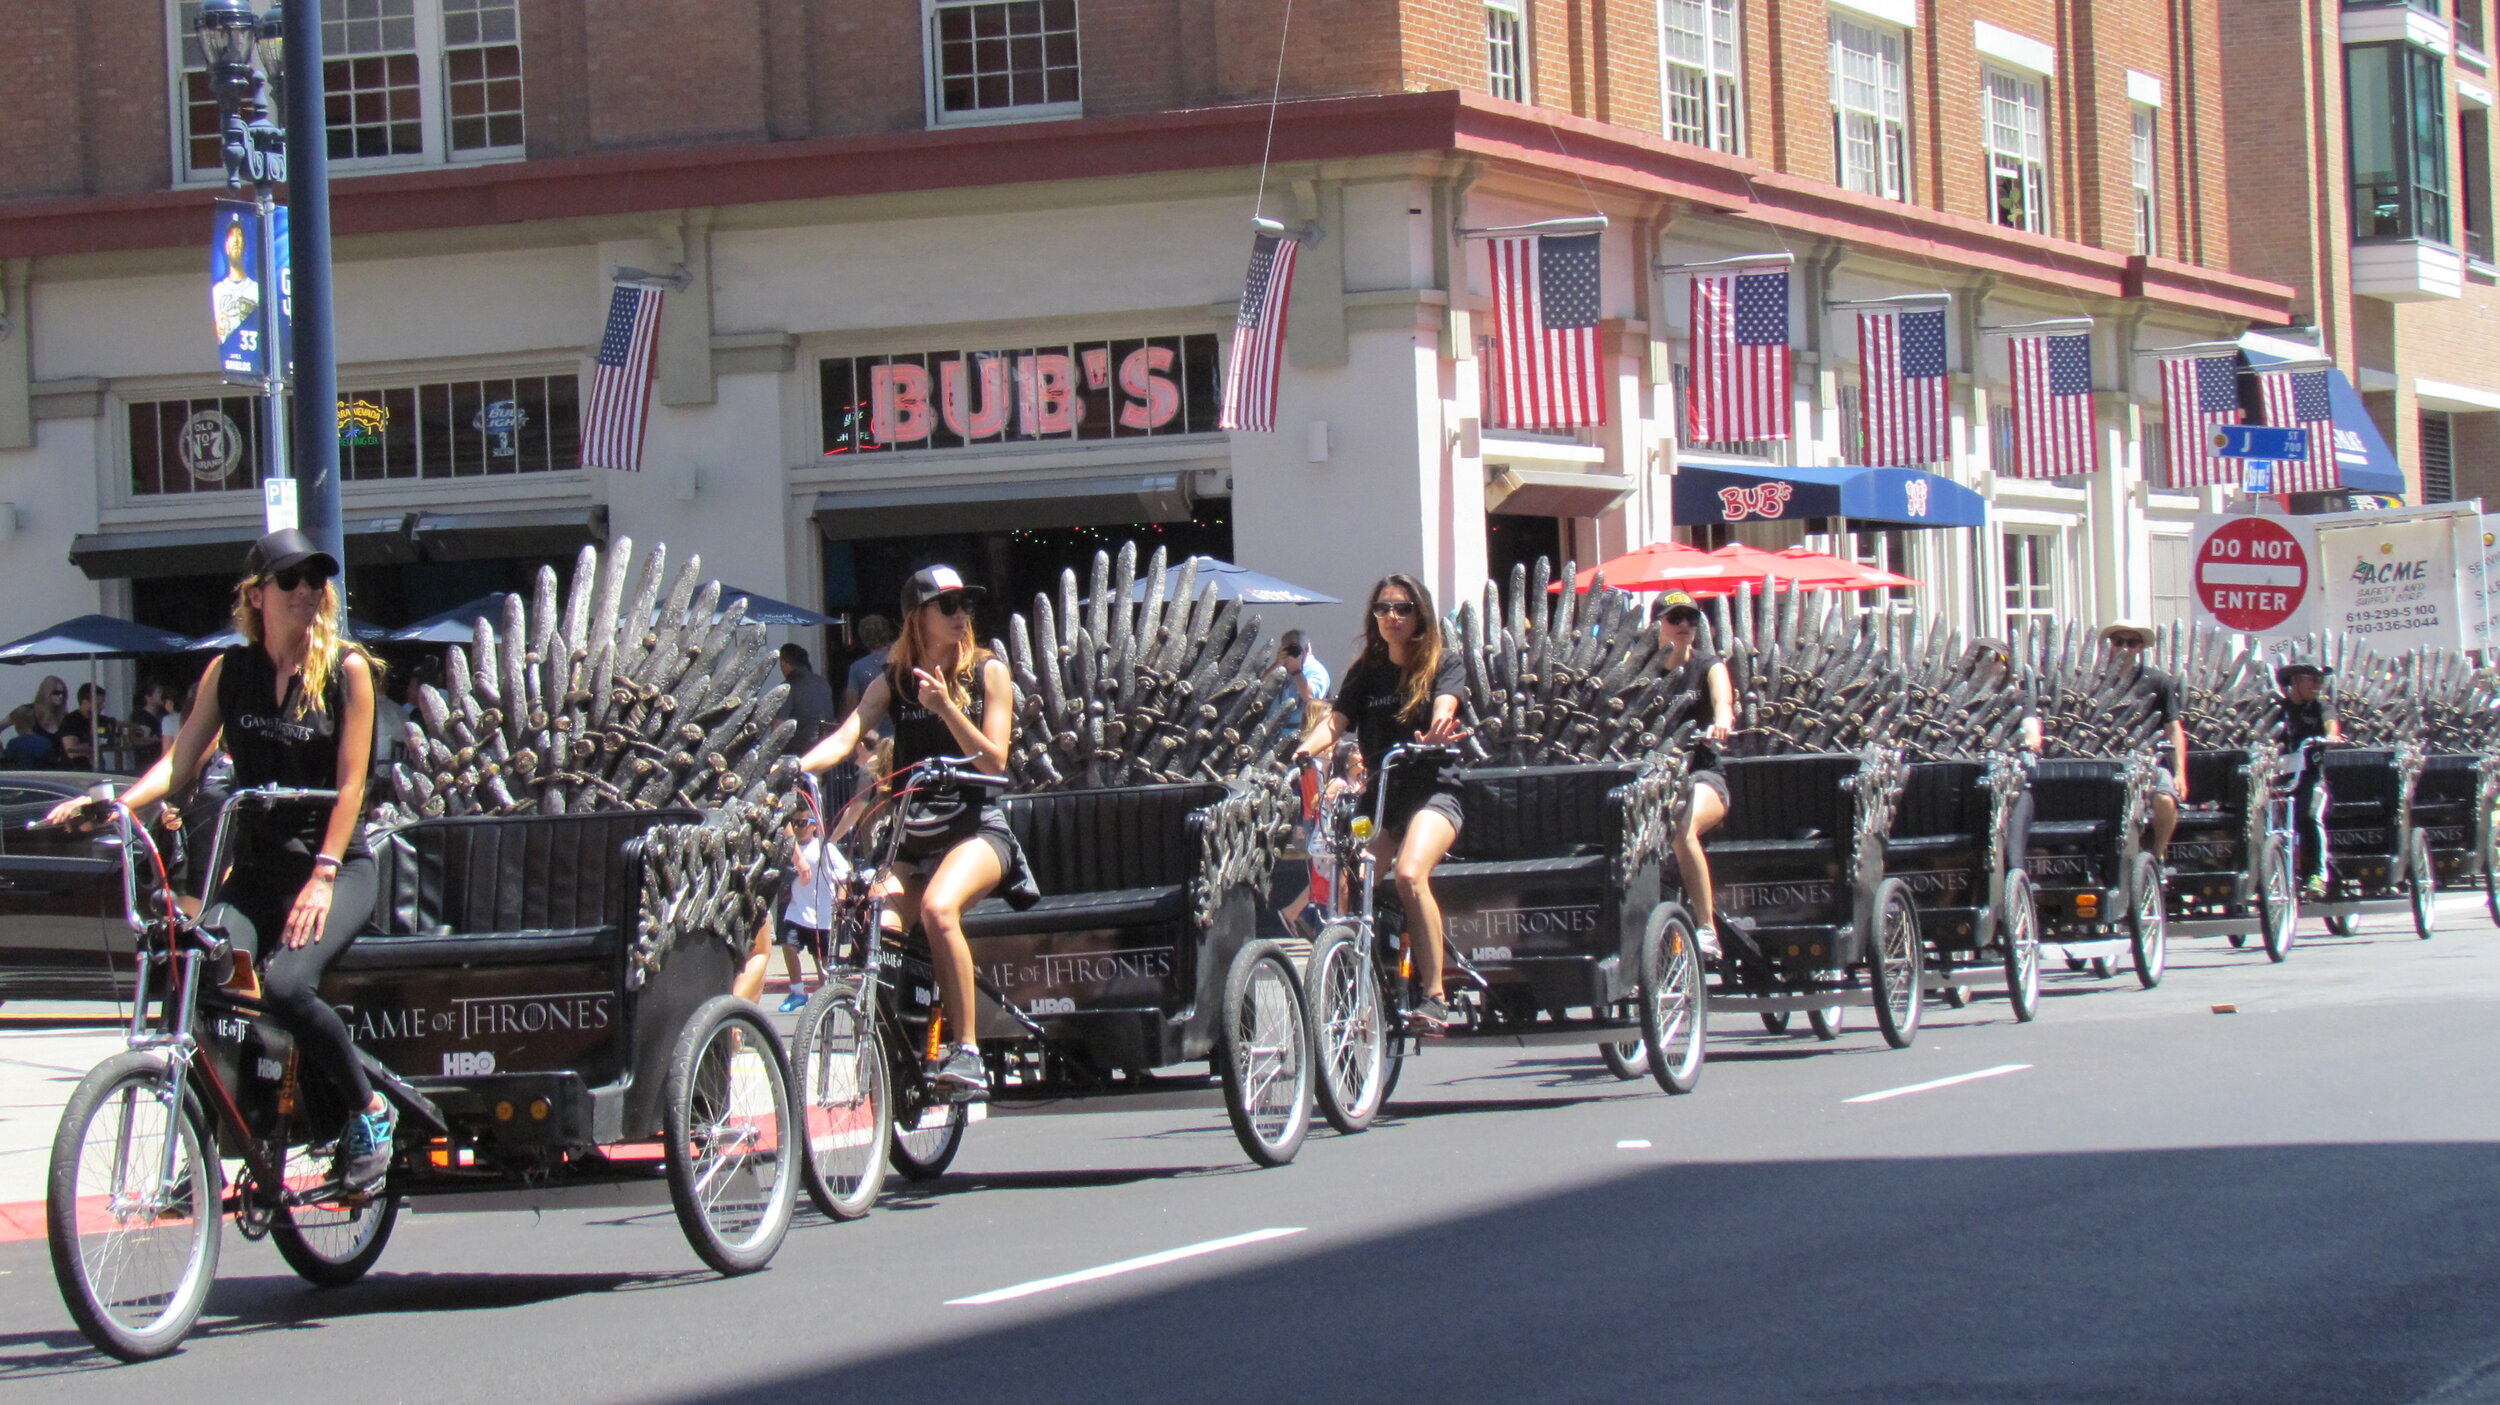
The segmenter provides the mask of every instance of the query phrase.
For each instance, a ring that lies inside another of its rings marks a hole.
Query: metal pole
[[[339,449],[322,17],[319,0],[283,0],[282,11],[287,47],[285,68],[292,280],[295,313],[297,379],[293,410],[295,465],[302,525],[317,547],[345,564],[341,507]]]

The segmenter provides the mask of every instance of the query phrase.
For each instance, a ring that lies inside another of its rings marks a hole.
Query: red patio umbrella
[[[1730,586],[1739,581],[1769,582],[1773,578],[1787,583],[1793,588],[1856,590],[1920,586],[1919,580],[1833,555],[1796,547],[1775,552],[1733,543],[1707,555],[1728,565]]]
[[[1608,588],[1640,592],[1683,589],[1696,595],[1733,593],[1738,577],[1708,551],[1672,540],[1647,544],[1580,573],[1575,578],[1575,591],[1593,590],[1601,581]],[[1558,591],[1562,585],[1558,582],[1551,588]]]

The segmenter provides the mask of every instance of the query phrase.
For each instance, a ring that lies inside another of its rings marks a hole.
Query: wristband
[[[314,871],[316,875],[325,878],[335,880],[342,865],[340,859],[325,854],[317,856],[314,862]]]

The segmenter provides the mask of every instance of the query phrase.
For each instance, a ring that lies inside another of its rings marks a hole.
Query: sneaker
[[[2322,875],[2313,875],[2304,881],[2301,891],[2304,899],[2310,901],[2322,901],[2327,897],[2328,889],[2326,880]]]
[[[977,1048],[957,1044],[937,1065],[932,1074],[933,1080],[943,1088],[974,1095],[986,1095],[989,1085],[986,1069]]]
[[[369,1193],[379,1189],[386,1177],[394,1155],[397,1109],[386,1102],[382,1112],[362,1111],[351,1117],[339,1140],[339,1177],[346,1188],[352,1191]]]
[[[1716,924],[1701,926],[1698,935],[1698,946],[1705,962],[1717,962],[1723,958],[1725,949],[1723,941]]]
[[[1427,1035],[1441,1033],[1448,1028],[1451,1018],[1449,1006],[1443,997],[1435,996],[1421,1002],[1407,1013],[1407,1032]]]
[[[787,1014],[801,1010],[808,1002],[809,996],[804,987],[794,983],[785,999],[778,1007],[780,1013]]]

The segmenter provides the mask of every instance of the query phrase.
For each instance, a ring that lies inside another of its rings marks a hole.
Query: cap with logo
[[[1697,601],[1690,593],[1682,590],[1668,590],[1660,596],[1658,608],[1661,618],[1671,618],[1680,612],[1688,613],[1696,620],[1701,618],[1702,613]]]
[[[952,594],[971,599],[980,599],[987,593],[982,587],[966,583],[958,571],[950,566],[939,565],[925,568],[913,574],[905,589],[905,611],[915,610],[940,596]]]
[[[339,575],[339,565],[336,559],[320,549],[300,529],[288,528],[270,533],[255,542],[247,554],[245,569],[249,576],[268,576],[294,568],[307,566],[331,576]]]

